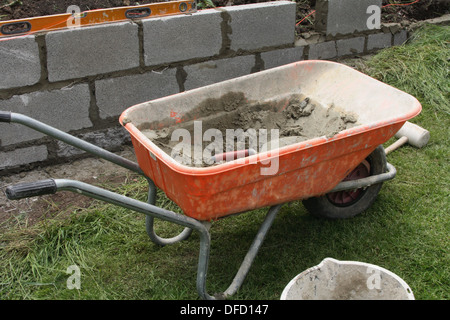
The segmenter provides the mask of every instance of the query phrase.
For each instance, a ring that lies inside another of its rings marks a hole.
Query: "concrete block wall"
[[[323,32],[313,32],[296,38],[295,31],[296,3],[289,1],[270,2],[202,10],[192,14],[172,16],[70,29],[19,37],[0,42],[0,110],[22,113],[107,149],[115,151],[130,140],[128,134],[118,123],[119,116],[127,108],[138,103],[304,59],[334,59],[344,56],[362,54],[404,42],[408,36],[407,31],[400,28],[387,28],[335,36],[330,36]],[[83,155],[81,151],[20,125],[0,123],[0,175],[44,164],[66,161]]]

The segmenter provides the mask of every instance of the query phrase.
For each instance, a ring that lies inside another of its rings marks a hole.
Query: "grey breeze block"
[[[159,71],[154,71],[141,74],[99,80],[95,82],[96,94],[96,98],[100,116],[103,119],[110,117],[118,118],[124,110],[136,104],[177,93],[179,92],[179,87],[176,78],[176,69],[172,68]]]
[[[44,145],[39,146],[34,146],[18,149],[8,152],[0,152],[0,170],[10,167],[15,167],[27,164],[31,162],[37,162],[46,160],[48,155],[47,147]]]
[[[47,64],[49,81],[52,82],[96,75],[138,67],[140,58],[139,49],[138,27],[135,23],[129,22],[109,24],[50,32],[45,37],[47,48]]]
[[[143,26],[143,36],[144,58],[146,66],[153,66],[173,62],[213,56],[219,54],[222,45],[221,32],[221,23],[222,19],[218,10],[209,9],[211,10],[202,10],[189,15],[179,15],[145,20],[142,22]]]
[[[0,101],[0,110],[20,113],[66,132],[91,127],[92,123],[89,118],[90,93],[88,84],[81,84],[70,87],[49,91],[43,91],[14,96],[7,100]],[[0,146],[4,146],[29,141],[43,137],[43,134],[19,124],[11,124],[3,123],[0,127]]]
[[[0,83],[0,89],[6,89],[27,86],[35,84],[39,82],[41,75],[41,67],[38,44],[35,40],[34,36],[24,36],[26,37],[5,38],[0,40],[0,68],[1,72]]]
[[[316,9],[315,26],[316,30],[332,36],[349,34],[356,32],[362,32],[370,30],[368,27],[367,22],[373,13],[368,12],[368,8],[373,5],[381,7],[382,3],[382,0],[316,0]]]
[[[274,2],[225,7],[223,9],[230,19],[229,24],[231,28],[231,33],[229,37],[231,41],[230,49],[235,51],[240,50],[253,50],[268,47],[294,44],[295,38],[295,25],[296,3],[289,1],[278,1]]]

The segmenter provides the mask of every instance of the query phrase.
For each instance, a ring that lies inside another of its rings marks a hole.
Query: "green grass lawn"
[[[445,300],[450,298],[449,213],[450,155],[449,74],[449,27],[430,26],[420,30],[408,44],[384,50],[371,59],[361,70],[418,98],[424,107],[422,113],[411,121],[431,131],[430,143],[422,149],[406,146],[388,155],[388,161],[396,167],[398,172],[395,179],[385,183],[374,205],[364,213],[349,220],[328,220],[316,218],[307,213],[300,201],[282,207],[243,285],[232,299],[279,299],[283,289],[294,276],[328,257],[340,260],[355,260],[375,264],[394,272],[407,282],[418,300],[430,299]],[[161,248],[150,241],[145,231],[144,215],[98,202],[88,209],[75,211],[70,219],[49,220],[32,228],[14,228],[0,235],[0,299],[197,299],[196,282],[199,236],[194,232],[188,240]],[[230,284],[267,210],[257,210],[242,215],[234,216],[212,223],[212,244],[207,288],[209,293],[222,292]],[[143,180],[114,191],[146,201],[146,184]],[[66,269],[71,265],[78,265],[81,271],[81,290],[68,290]],[[162,233],[175,233],[181,228],[165,223],[157,223]],[[172,210],[177,208],[160,193],[158,204]]]

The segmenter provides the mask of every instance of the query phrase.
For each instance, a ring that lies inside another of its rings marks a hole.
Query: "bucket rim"
[[[287,296],[290,290],[297,280],[303,277],[311,272],[324,267],[325,265],[330,263],[335,264],[342,265],[346,265],[363,266],[368,268],[372,268],[380,271],[395,279],[405,289],[407,300],[415,300],[413,292],[408,284],[400,277],[396,274],[391,271],[384,268],[380,266],[369,263],[359,261],[345,260],[339,260],[329,257],[327,257],[321,261],[318,265],[311,267],[305,270],[291,279],[284,289],[281,295],[280,300],[287,300]]]

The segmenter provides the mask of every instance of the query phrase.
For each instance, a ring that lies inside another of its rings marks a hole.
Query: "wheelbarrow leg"
[[[185,240],[191,235],[193,230],[187,227],[178,235],[174,237],[170,238],[163,238],[157,235],[154,229],[154,225],[155,217],[148,215],[146,215],[145,222],[146,227],[146,231],[148,235],[152,242],[158,245],[163,246],[176,243],[177,242]],[[155,184],[151,179],[147,178],[149,186],[148,197],[147,202],[152,205],[156,205],[156,194],[157,190]]]
[[[206,278],[209,256],[209,243],[207,248],[202,248],[208,243],[201,241],[199,264],[199,268],[197,276],[197,288],[199,295],[205,299],[225,299],[233,295],[241,286],[247,275],[252,264],[272,224],[282,205],[277,205],[270,208],[255,238],[230,286],[222,293],[216,294],[212,297],[206,293]]]

